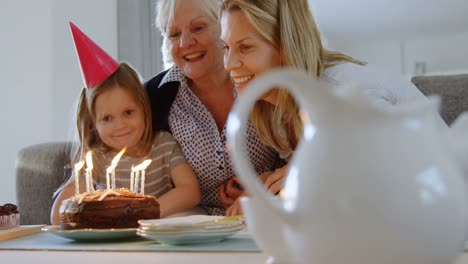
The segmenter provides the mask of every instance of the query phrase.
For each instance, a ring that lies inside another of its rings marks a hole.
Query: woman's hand
[[[237,177],[233,177],[227,182],[222,184],[220,188],[220,197],[223,204],[226,210],[226,215],[235,215],[242,214],[242,210],[240,205],[239,196],[249,195],[240,187],[241,185]],[[286,165],[281,168],[277,169],[274,171],[268,171],[261,174],[259,178],[264,184],[265,188],[270,192],[275,195],[283,188],[284,182],[285,177],[288,169],[288,165]]]
[[[269,172],[263,173],[260,177],[264,183],[264,185],[267,190],[275,195],[279,193],[279,192],[284,186],[284,182],[286,174],[288,170],[288,165],[286,165],[281,168],[277,169],[273,172]]]
[[[234,202],[228,209],[227,207],[226,214],[224,215],[229,216],[243,215],[243,213],[241,205],[240,200],[241,196],[234,201]]]
[[[234,177],[229,180],[221,185],[219,194],[222,202],[225,208],[226,209],[227,209],[233,205],[240,196],[244,194],[244,190],[243,190],[237,177]]]

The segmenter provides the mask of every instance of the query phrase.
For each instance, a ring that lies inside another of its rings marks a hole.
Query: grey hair
[[[155,17],[155,25],[159,30],[163,38],[163,42],[161,48],[162,55],[163,59],[164,67],[167,68],[171,67],[174,63],[169,49],[168,32],[168,28],[173,22],[176,10],[182,2],[182,0],[156,0]],[[216,21],[219,21],[219,12],[222,1],[220,0],[203,0],[199,2],[202,3],[202,7],[205,11],[208,16]]]

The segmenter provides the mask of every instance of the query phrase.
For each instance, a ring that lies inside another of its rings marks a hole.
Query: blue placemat
[[[258,252],[262,251],[257,246],[254,241],[247,233],[243,232],[234,235],[220,242],[177,246],[159,244],[155,241],[142,238],[134,238],[115,241],[87,242],[80,242],[60,237],[48,232],[41,232],[28,236],[4,241],[0,241],[0,250],[34,250],[67,251],[154,251],[207,252]]]

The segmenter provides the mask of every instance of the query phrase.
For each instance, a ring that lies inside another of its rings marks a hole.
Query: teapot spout
[[[448,130],[448,137],[449,145],[451,149],[455,155],[457,160],[464,166],[465,176],[468,171],[468,112],[464,112],[455,120]]]

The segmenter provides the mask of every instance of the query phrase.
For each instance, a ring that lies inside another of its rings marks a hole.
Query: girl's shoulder
[[[154,153],[166,149],[166,150],[173,149],[174,147],[177,143],[171,133],[166,131],[157,131],[155,135],[154,140],[153,146],[151,152]]]
[[[155,132],[155,134],[153,146],[156,146],[160,144],[161,143],[173,141],[175,141],[175,140],[172,134],[169,132],[161,130],[162,131],[159,131]]]

